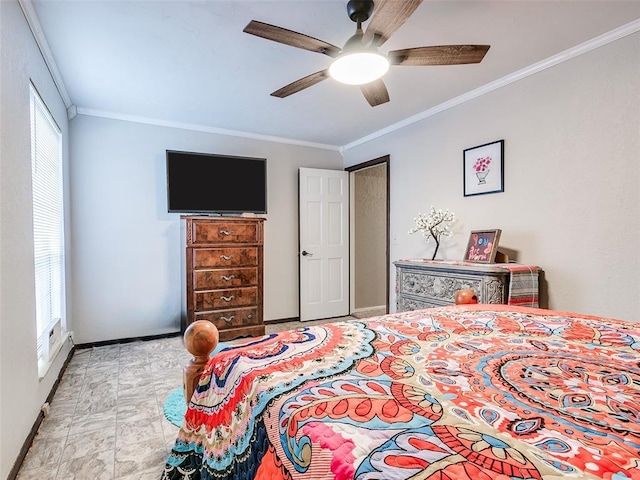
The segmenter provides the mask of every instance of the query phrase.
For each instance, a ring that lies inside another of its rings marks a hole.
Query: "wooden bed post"
[[[185,400],[188,405],[198,383],[200,377],[210,358],[210,355],[218,344],[219,338],[218,330],[214,324],[205,320],[199,320],[190,324],[186,329],[183,337],[185,346],[188,352],[194,356],[194,357],[184,369],[183,374],[184,386],[184,394]]]

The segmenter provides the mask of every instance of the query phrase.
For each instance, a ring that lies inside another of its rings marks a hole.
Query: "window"
[[[38,358],[47,364],[51,358],[50,346],[54,349],[60,341],[62,328],[65,322],[64,241],[63,175],[62,156],[62,135],[53,118],[33,86],[31,84],[31,138],[34,250]]]

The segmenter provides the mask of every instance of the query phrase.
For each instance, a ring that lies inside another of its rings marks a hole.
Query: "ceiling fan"
[[[330,76],[343,83],[359,85],[364,96],[371,106],[376,106],[389,101],[388,91],[381,77],[385,74],[390,65],[416,66],[470,64],[481,62],[490,47],[486,45],[461,45],[427,46],[390,51],[386,56],[378,52],[378,48],[411,16],[423,0],[377,0],[374,14],[374,0],[350,0],[347,5],[347,12],[351,20],[357,24],[356,33],[350,37],[342,48],[307,35],[269,24],[253,20],[244,28],[244,32],[283,44],[323,54],[333,58],[330,67],[297,80],[272,93],[272,96],[283,98],[319,83]],[[372,17],[364,33],[361,25]]]

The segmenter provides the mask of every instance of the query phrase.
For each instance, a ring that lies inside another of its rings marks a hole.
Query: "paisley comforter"
[[[213,356],[201,378],[163,473],[163,479],[277,480],[282,479],[411,479],[415,480],[554,479],[567,478],[623,480],[640,478],[640,324],[538,309],[496,305],[479,305],[437,308],[312,327],[234,342]]]

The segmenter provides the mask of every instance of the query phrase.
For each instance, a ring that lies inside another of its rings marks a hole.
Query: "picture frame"
[[[496,253],[497,255],[499,241],[501,233],[501,229],[490,229],[488,230],[479,230],[471,231],[467,247],[465,252],[464,261],[476,263],[495,263]]]
[[[492,193],[504,192],[504,139],[492,142],[463,150],[463,194],[465,197]]]

